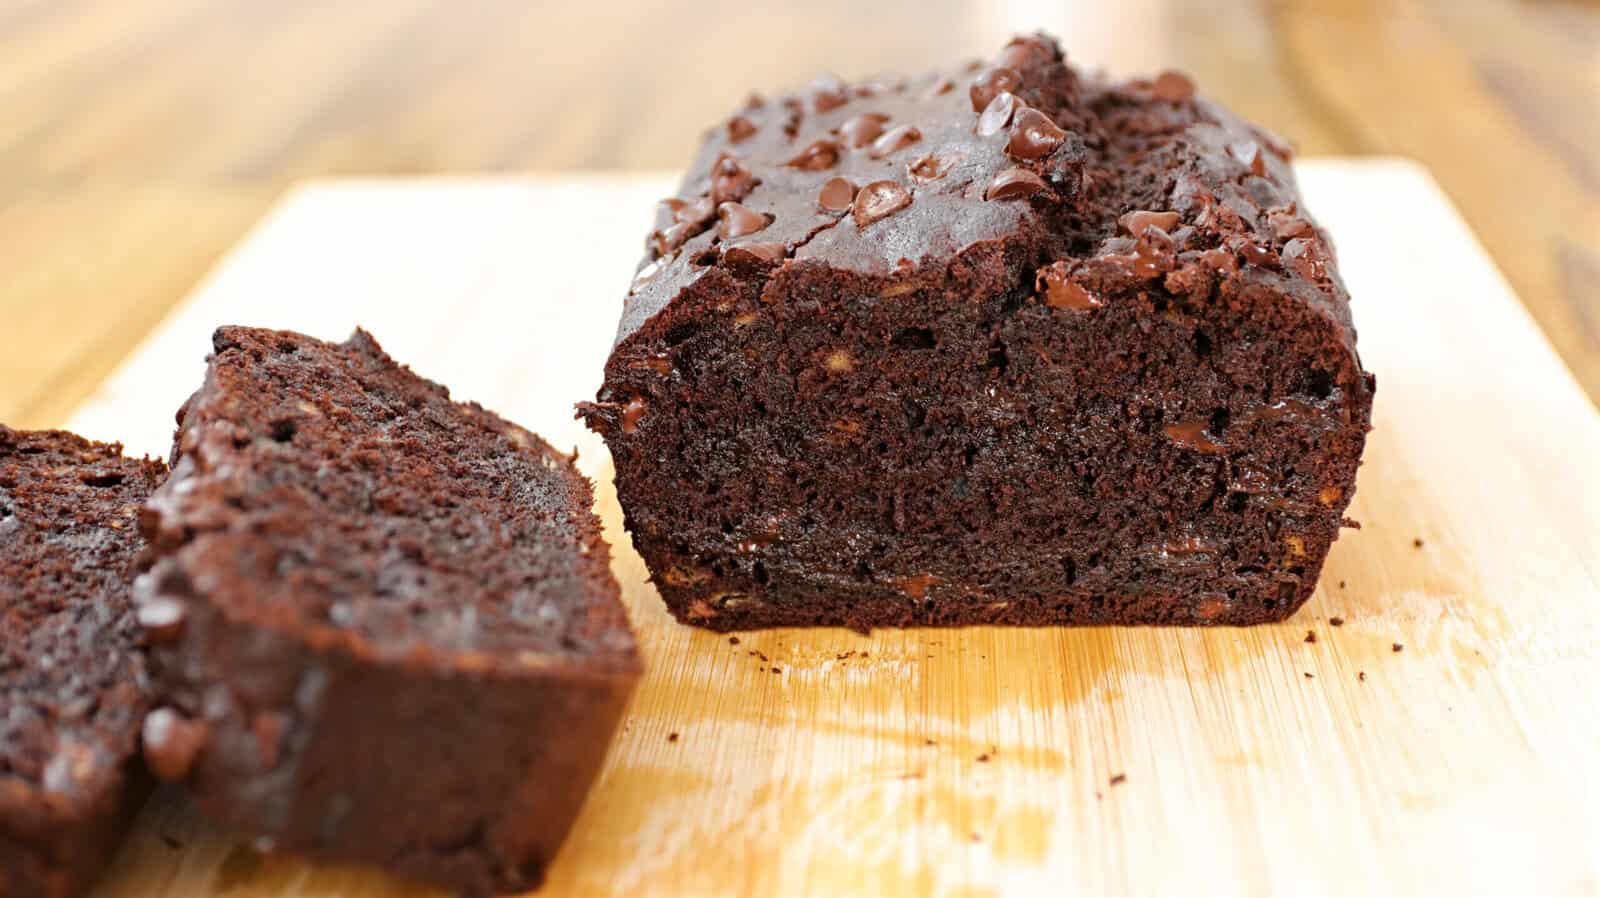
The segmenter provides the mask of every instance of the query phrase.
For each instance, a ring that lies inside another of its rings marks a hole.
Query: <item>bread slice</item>
[[[217,331],[204,384],[180,411],[172,481],[150,501],[145,527],[159,561],[139,583],[138,600],[171,622],[156,633],[152,664],[164,703],[146,722],[146,755],[158,776],[184,782],[203,812],[275,848],[316,858],[376,865],[477,896],[527,890],[538,883],[582,803],[641,668],[587,483],[568,457],[527,431],[473,404],[453,403],[446,389],[397,364],[363,330],[337,346],[290,332],[224,327]]]
[[[63,898],[84,892],[108,863],[149,785],[138,763],[139,727],[151,700],[129,588],[143,544],[137,529],[138,508],[166,476],[163,463],[123,458],[120,446],[94,443],[61,431],[21,432],[0,425],[0,898]]]

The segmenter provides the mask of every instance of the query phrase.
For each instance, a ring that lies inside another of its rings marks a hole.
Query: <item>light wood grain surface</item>
[[[240,234],[287,188],[306,175],[670,169],[685,163],[700,132],[752,88],[777,89],[831,69],[849,77],[992,53],[1013,31],[1046,28],[1060,34],[1075,59],[1126,74],[1176,66],[1195,72],[1207,92],[1318,154],[1402,154],[1421,160],[1433,171],[1592,396],[1600,393],[1600,12],[1594,0],[1037,0],[698,0],[611,0],[598,17],[592,4],[513,0],[387,0],[377,3],[241,0],[0,0],[0,421],[23,426],[57,425]],[[1405,240],[1434,239],[1416,229]]]
[[[731,639],[677,625],[664,613],[620,527],[604,448],[572,419],[571,403],[596,387],[641,226],[669,178],[332,182],[296,191],[72,419],[77,429],[160,452],[170,439],[170,413],[201,377],[210,329],[223,321],[299,328],[333,339],[362,322],[403,362],[579,451],[600,484],[600,506],[649,668],[577,827],[552,870],[547,895],[685,896],[1312,895],[1600,895],[1600,706],[1593,694],[1600,654],[1600,418],[1440,193],[1421,171],[1401,163],[1325,163],[1302,167],[1306,199],[1338,238],[1367,366],[1380,374],[1374,428],[1351,514],[1365,525],[1337,542],[1315,598],[1287,624],[1246,629],[1011,629],[759,632]],[[255,852],[202,823],[168,793],[151,805],[97,898],[392,898],[433,894],[371,872],[317,867]]]

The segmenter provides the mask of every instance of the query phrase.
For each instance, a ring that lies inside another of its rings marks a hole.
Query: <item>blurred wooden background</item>
[[[1209,94],[1294,140],[1305,154],[1404,154],[1430,166],[1593,398],[1600,395],[1600,4],[1593,0],[856,0],[568,3],[551,0],[402,0],[339,4],[310,0],[0,0],[0,421],[27,427],[58,424],[289,184],[311,176],[673,168],[685,163],[699,134],[753,88],[771,91],[829,69],[851,77],[994,53],[1012,31],[1046,28],[1061,36],[1075,59],[1124,74],[1177,66],[1193,73]]]

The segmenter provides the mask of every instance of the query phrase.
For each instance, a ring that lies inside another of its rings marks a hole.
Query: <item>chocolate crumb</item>
[[[1364,682],[1366,679],[1366,675],[1364,671],[1358,671],[1358,680]]]
[[[1342,580],[1338,582],[1338,586],[1341,590],[1346,588],[1346,581]]]
[[[932,738],[928,738],[924,740],[925,746],[935,746],[937,743]]]
[[[678,741],[680,737],[679,733],[674,731],[669,733],[666,740],[670,743],[674,743]]]
[[[988,763],[990,759],[990,755],[986,753],[977,756],[976,761],[980,763]]]
[[[1413,539],[1413,544],[1415,548],[1422,548],[1424,545],[1424,541],[1419,537]]]
[[[1124,773],[1121,773],[1114,775],[1110,778],[1109,783],[1112,786],[1116,786],[1125,783],[1129,777]]]
[[[1318,641],[1314,631],[1308,630],[1303,641],[1310,644],[1314,644]]]
[[[729,644],[736,646],[740,644],[740,639],[736,636],[729,636]]]
[[[1334,627],[1341,627],[1344,623],[1344,618],[1335,616],[1328,619],[1329,624]]]
[[[1315,679],[1314,674],[1310,672],[1304,672],[1304,677],[1308,679]]]
[[[1392,644],[1392,650],[1394,653],[1398,653],[1402,651],[1405,645],[1397,642]]]
[[[783,670],[775,665],[774,667],[770,668],[771,673],[781,675]]]

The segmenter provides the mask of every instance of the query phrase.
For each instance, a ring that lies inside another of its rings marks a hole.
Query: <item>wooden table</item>
[[[1309,154],[1400,154],[1422,160],[1446,189],[1592,398],[1600,389],[1600,6],[1578,1],[1533,3],[1510,0],[1214,0],[1010,0],[808,0],[704,0],[693,5],[623,0],[604,29],[584,5],[522,0],[386,0],[382,3],[236,0],[0,0],[0,334],[0,420],[18,426],[57,425],[270,204],[296,179],[325,174],[672,168],[684,164],[702,127],[724,114],[751,86],[771,90],[831,68],[848,77],[994,52],[1012,31],[1043,27],[1062,35],[1074,58],[1131,74],[1175,65],[1193,72],[1211,94],[1293,139]]]

